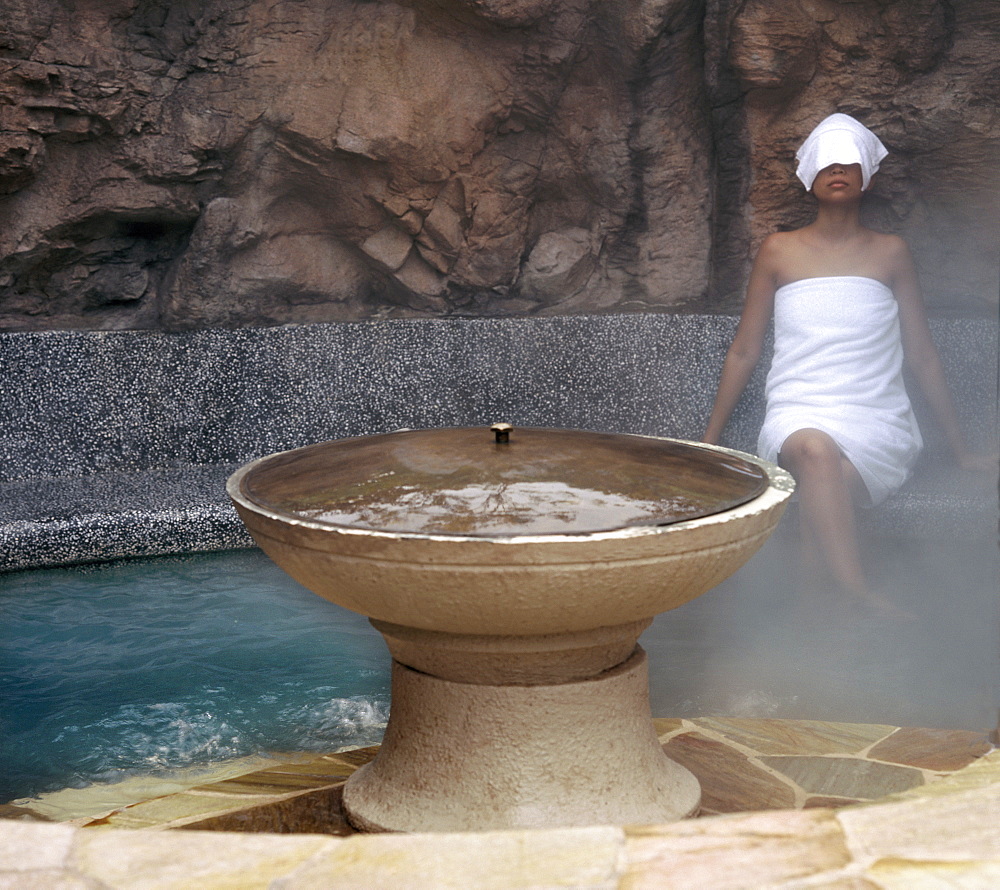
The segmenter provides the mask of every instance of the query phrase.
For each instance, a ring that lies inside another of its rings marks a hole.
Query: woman
[[[870,591],[861,562],[854,508],[880,502],[906,481],[923,444],[901,377],[904,358],[925,394],[958,463],[965,468],[984,468],[987,462],[967,450],[928,326],[912,257],[901,238],[864,228],[859,217],[862,198],[887,151],[874,133],[846,114],[833,114],[818,125],[797,153],[797,175],[819,204],[815,221],[799,230],[774,234],[765,239],[752,266],[742,318],[724,363],[714,407],[703,440],[716,444],[759,358],[770,319],[775,321],[775,351],[766,386],[767,410],[758,445],[759,454],[787,468],[797,480],[805,553],[820,556],[841,588],[878,612],[895,613],[893,605]]]

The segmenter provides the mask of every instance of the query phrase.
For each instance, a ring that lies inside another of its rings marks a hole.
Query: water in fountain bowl
[[[254,505],[283,516],[337,526],[350,526],[389,532],[467,536],[500,536],[580,534],[645,525],[665,525],[718,513],[754,499],[768,487],[767,475],[760,467],[735,455],[674,440],[573,430],[525,428],[514,431],[507,443],[492,443],[489,430],[473,427],[411,431],[331,441],[271,456],[249,466],[239,483],[240,495]]]
[[[520,534],[556,534],[581,528],[613,528],[656,521],[663,511],[663,502],[626,496],[613,492],[597,491],[552,481],[476,484],[428,491],[421,487],[403,485],[385,490],[380,499],[346,498],[341,506],[300,511],[307,518],[336,525],[353,525],[366,528],[425,533],[445,531],[458,534],[473,530],[482,535],[504,535],[516,530]],[[686,509],[693,517],[699,515],[698,507],[676,497],[672,505],[674,514],[683,517]]]

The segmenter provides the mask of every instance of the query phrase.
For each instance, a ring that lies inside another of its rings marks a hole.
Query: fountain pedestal
[[[700,797],[698,782],[691,773],[665,756],[654,733],[649,706],[647,656],[635,641],[649,620],[584,632],[514,637],[441,634],[372,621],[385,637],[393,656],[391,718],[377,758],[353,775],[344,788],[344,807],[350,821],[361,830],[444,831],[672,821],[696,811]]]

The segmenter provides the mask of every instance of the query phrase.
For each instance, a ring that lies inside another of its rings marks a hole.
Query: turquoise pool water
[[[262,752],[316,749],[378,742],[388,715],[389,657],[381,638],[362,617],[333,606],[296,584],[257,551],[237,551],[0,575],[0,746],[0,803],[47,790],[208,763]]]
[[[257,550],[0,574],[0,803],[50,790],[204,765],[260,753],[331,749],[378,742],[389,712],[389,657],[384,644],[365,619],[326,602],[289,579]],[[1000,673],[996,628],[1000,627],[1000,568],[994,543],[881,544],[870,557],[881,587],[912,614],[912,621],[886,622],[856,611],[834,596],[805,592],[796,583],[794,543],[779,532],[732,580],[681,608],[659,616],[641,640],[650,654],[650,698],[655,716],[767,716],[985,730],[996,725]]]

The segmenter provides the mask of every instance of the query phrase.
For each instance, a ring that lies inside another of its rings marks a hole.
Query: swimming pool
[[[239,551],[0,574],[0,749],[0,803],[47,791],[274,752],[327,750],[379,741],[389,711],[389,658],[382,639],[363,618],[322,600],[290,579],[258,551]],[[781,531],[733,579],[683,607],[659,616],[641,640],[650,656],[652,708],[656,716],[771,716],[985,730],[995,725],[1000,664],[996,646],[998,562],[993,544],[879,544],[877,576],[915,620],[889,624],[857,613],[836,599],[805,595],[794,583],[794,546]]]
[[[330,605],[295,583],[257,551],[237,551],[18,573],[0,577],[0,687],[4,704],[0,727],[4,763],[0,775],[0,802],[52,789],[225,760],[270,751],[317,750],[378,742],[388,715],[389,658],[381,638],[362,617]]]

